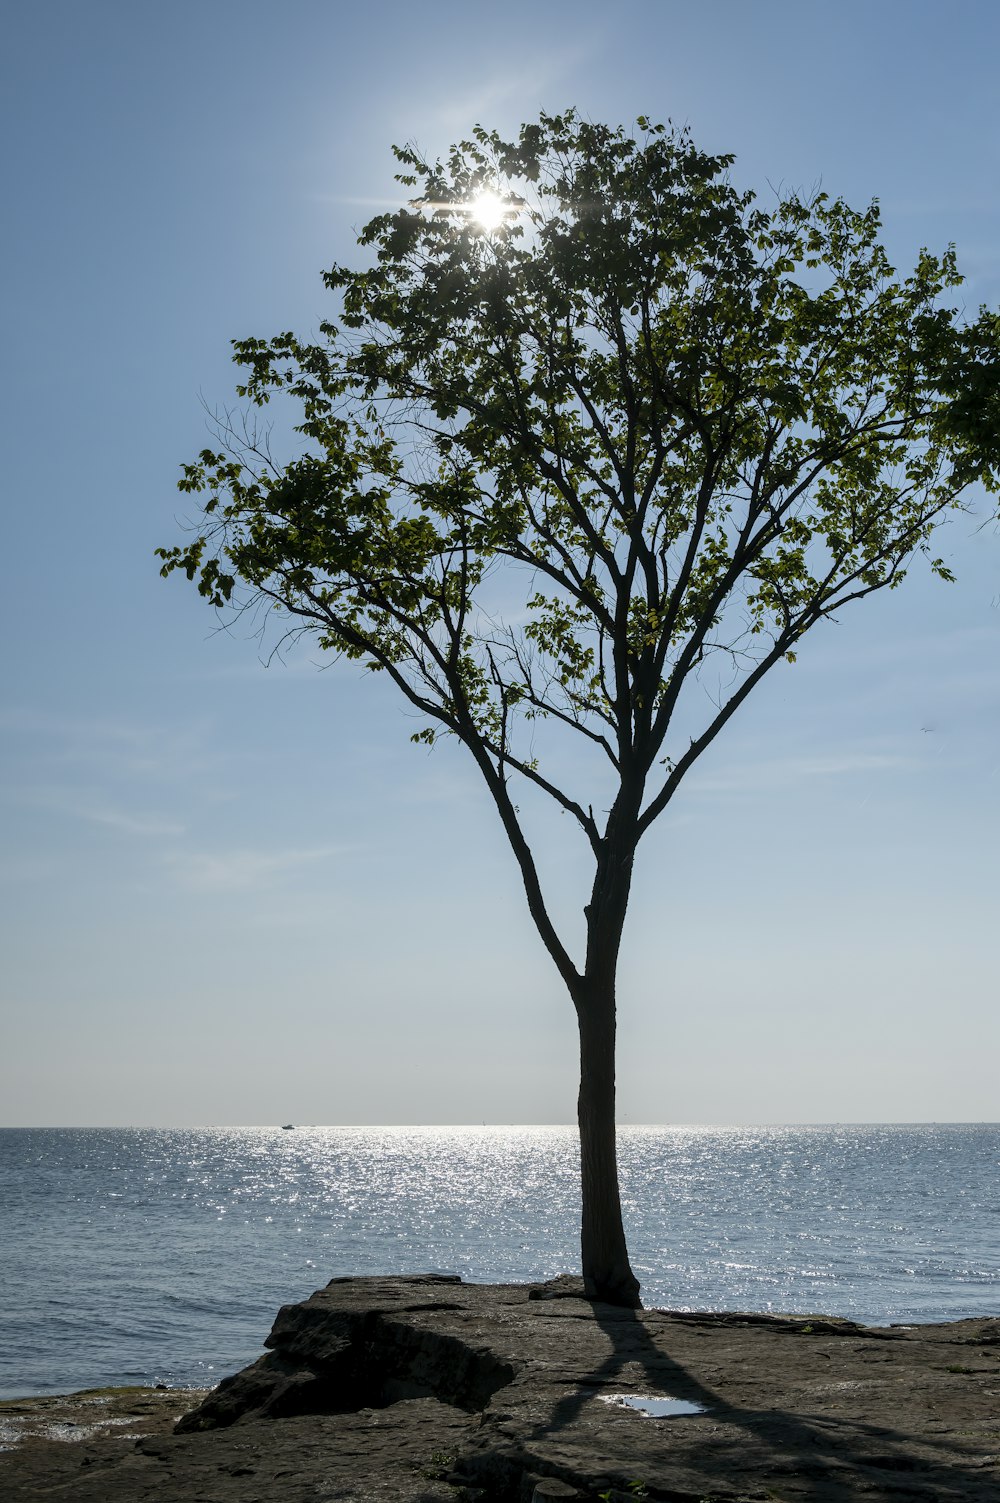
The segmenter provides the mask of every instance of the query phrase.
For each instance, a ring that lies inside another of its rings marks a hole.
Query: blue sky
[[[1000,127],[994,102],[999,15],[990,3],[690,3],[367,6],[308,3],[40,4],[9,11],[0,76],[6,161],[4,261],[4,686],[0,716],[2,1124],[571,1121],[576,1070],[573,1012],[527,918],[514,864],[461,749],[411,747],[411,723],[387,685],[303,650],[267,667],[247,627],[223,632],[191,588],[158,580],[153,548],[177,540],[187,501],[174,490],[179,465],[208,440],[204,408],[232,401],[231,337],[314,328],[332,309],[319,272],[352,256],[360,225],[396,198],[390,143],[412,139],[433,154],[480,122],[503,129],[572,103],[595,119],[629,123],[640,113],[688,124],[705,150],[735,152],[740,185],[821,186],[858,204],[881,198],[888,249],[904,269],[921,245],[957,244],[969,308],[1000,303]],[[996,918],[1000,775],[1000,538],[985,497],[971,497],[976,512],[940,536],[959,583],[914,578],[805,642],[798,661],[762,688],[697,767],[640,856],[620,996],[622,1121],[997,1120]],[[542,818],[536,840],[558,913],[574,932],[581,855],[562,821]]]

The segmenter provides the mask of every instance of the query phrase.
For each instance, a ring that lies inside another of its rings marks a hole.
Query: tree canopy
[[[908,275],[898,274],[881,246],[878,204],[859,211],[824,193],[775,195],[766,205],[731,182],[732,157],[703,154],[687,133],[639,119],[635,135],[566,112],[525,125],[514,141],[479,127],[440,162],[397,148],[406,203],[365,227],[363,269],[336,266],[324,276],[339,311],[310,341],[289,333],[235,342],[241,396],[253,410],[288,397],[298,413],[301,452],[277,463],[253,422],[184,468],[181,489],[202,497],[203,521],[187,543],[160,550],[164,575],[180,568],[216,607],[262,600],[330,648],[387,675],[422,717],[415,741],[452,735],[471,752],[495,802],[521,871],[532,916],[578,1008],[586,1079],[586,1018],[604,1015],[601,1049],[614,1051],[614,975],[636,847],[695,761],[763,676],[794,655],[809,628],[874,592],[897,587],[916,559],[947,580],[932,534],[976,483],[995,491],[1000,457],[1000,320],[986,309],[968,320],[953,299],[961,280],[953,251],[921,252]],[[591,850],[595,871],[582,954],[554,928],[518,810],[516,785],[526,780],[574,818]],[[557,764],[538,756],[533,734],[537,721],[584,738],[605,768],[598,789],[565,787]],[[621,1252],[587,1252],[588,1146],[582,1095],[585,1272],[595,1290],[622,1294]]]

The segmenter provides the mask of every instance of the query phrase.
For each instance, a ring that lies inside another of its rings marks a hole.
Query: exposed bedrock
[[[769,1499],[792,1503],[997,1503],[1000,1498],[1000,1320],[988,1318],[913,1328],[869,1328],[830,1318],[628,1310],[586,1301],[580,1280],[564,1279],[537,1286],[479,1286],[430,1277],[341,1279],[278,1314],[261,1360],[221,1384],[169,1434],[27,1444],[0,1456],[0,1499],[17,1503],[367,1503],[529,1503],[560,1498],[730,1503]]]
[[[833,1318],[624,1310],[585,1300],[581,1281],[566,1278],[535,1286],[475,1286],[451,1277],[338,1279],[303,1302],[280,1310],[260,1361],[226,1381],[177,1426],[180,1434],[246,1427],[292,1415],[367,1416],[372,1445],[399,1405],[401,1416],[422,1401],[429,1436],[434,1414],[455,1414],[446,1451],[439,1447],[411,1497],[463,1496],[527,1502],[545,1478],[590,1499],[607,1492],[676,1500],[768,1499],[803,1500],[953,1499],[995,1503],[1000,1499],[1000,1320],[986,1319],[912,1328],[869,1328]],[[619,1401],[635,1395],[686,1400],[683,1413],[654,1418]],[[369,1496],[361,1491],[330,1493],[331,1497]]]
[[[487,1340],[471,1345],[470,1309],[469,1290],[457,1277],[427,1275],[392,1279],[338,1279],[301,1304],[282,1307],[265,1344],[271,1350],[250,1367],[223,1381],[196,1410],[178,1422],[178,1433],[225,1427],[247,1416],[274,1418],[300,1414],[353,1412],[363,1408],[381,1408],[405,1399],[432,1398],[469,1412],[481,1412],[496,1392],[515,1377],[514,1362],[498,1357]],[[460,1322],[453,1330],[430,1318],[443,1315]]]

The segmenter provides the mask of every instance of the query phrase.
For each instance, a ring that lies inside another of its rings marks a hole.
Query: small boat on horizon
[[[294,1124],[288,1123],[290,1124],[282,1124],[282,1130],[294,1130]]]

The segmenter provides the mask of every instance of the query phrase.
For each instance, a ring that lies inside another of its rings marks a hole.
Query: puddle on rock
[[[660,1418],[700,1414],[707,1412],[707,1406],[697,1403],[663,1396],[614,1394],[600,1396],[602,1401],[632,1410],[647,1417]]]

